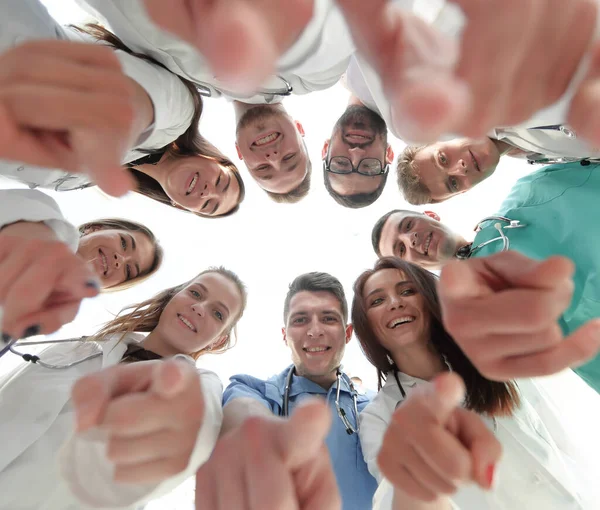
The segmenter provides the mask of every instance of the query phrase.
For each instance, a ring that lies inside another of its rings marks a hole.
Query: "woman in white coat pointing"
[[[443,327],[436,287],[436,277],[425,270],[396,258],[384,258],[377,263],[374,269],[363,273],[356,282],[352,314],[356,334],[367,357],[377,367],[381,391],[361,414],[361,445],[370,470],[382,484],[374,499],[380,509],[402,508],[441,510],[456,508],[463,510],[501,510],[539,508],[550,510],[583,510],[578,488],[566,467],[564,456],[550,432],[514,382],[504,383],[489,381],[479,374]],[[453,372],[454,384],[438,376],[449,371]],[[464,379],[466,391],[460,396],[460,378]]]
[[[230,347],[235,326],[244,311],[246,296],[243,284],[233,272],[219,268],[206,270],[193,280],[166,290],[146,301],[126,309],[94,336],[77,343],[63,343],[43,351],[37,364],[25,364],[0,381],[0,433],[5,440],[0,451],[0,508],[8,510],[56,510],[89,508],[135,508],[170,491],[195,472],[210,454],[217,440],[221,421],[221,384],[215,373],[195,369],[194,361],[204,353],[225,351]],[[87,359],[66,369],[51,369],[39,364],[62,366]],[[165,358],[176,358],[184,364],[169,362]]]
[[[78,189],[96,184],[109,193],[119,195],[130,189],[167,205],[208,217],[221,216],[235,212],[244,197],[244,184],[235,165],[198,132],[203,103],[197,88],[190,82],[172,73],[146,54],[135,54],[116,37],[101,28],[87,33],[58,25],[37,0],[26,0],[16,3],[6,0],[0,0],[0,66],[3,72],[0,81],[0,124],[5,134],[0,144],[0,174],[19,180],[33,187],[41,186],[59,191]],[[120,165],[126,165],[131,171],[123,171]]]
[[[77,312],[82,298],[94,296],[101,289],[122,290],[144,281],[159,269],[163,256],[163,251],[151,230],[139,223],[118,219],[98,219],[76,227],[67,222],[54,199],[37,190],[9,189],[0,191],[0,297],[0,332],[16,338],[43,333],[51,333],[71,320]]]

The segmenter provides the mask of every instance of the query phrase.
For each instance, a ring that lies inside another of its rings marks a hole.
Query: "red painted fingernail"
[[[488,489],[492,489],[494,485],[495,470],[496,466],[495,464],[490,464],[486,470],[485,475],[486,482],[487,486]]]

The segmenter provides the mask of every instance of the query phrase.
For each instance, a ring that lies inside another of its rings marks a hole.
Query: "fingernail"
[[[93,280],[90,280],[85,283],[85,287],[88,288],[94,289],[94,290],[98,291],[100,290],[100,286],[99,283]]]
[[[495,478],[495,473],[496,465],[494,464],[490,464],[486,470],[485,477],[488,490],[492,490],[495,486],[496,479]]]
[[[8,344],[12,342],[12,337],[9,335],[5,333],[2,333],[2,341],[4,344]]]
[[[23,338],[25,338],[38,335],[41,329],[39,325],[33,325],[29,327],[28,327],[23,334]]]

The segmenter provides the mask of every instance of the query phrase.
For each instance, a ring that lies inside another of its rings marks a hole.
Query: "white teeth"
[[[323,352],[329,349],[327,348],[329,347],[313,347],[309,348],[305,348],[304,350],[307,352]]]
[[[412,322],[416,319],[415,318],[410,316],[407,316],[396,319],[395,319],[388,324],[388,328],[393,329],[399,326],[399,325],[407,323]]]
[[[429,247],[432,239],[432,233],[430,233],[427,240],[426,241],[424,249],[425,255],[429,255],[428,254]]]
[[[272,134],[261,138],[255,142],[255,145],[259,146],[264,145],[273,141],[277,139],[279,135],[278,133],[274,133]]]
[[[180,315],[178,315],[179,320],[183,323],[191,330],[195,332],[196,330],[192,323],[189,321],[184,317]]]
[[[189,186],[187,192],[188,195],[192,192],[196,185],[199,177],[198,173],[196,173]]]
[[[103,266],[104,272],[105,273],[107,273],[108,269],[108,265],[106,257],[103,253],[100,253]]]

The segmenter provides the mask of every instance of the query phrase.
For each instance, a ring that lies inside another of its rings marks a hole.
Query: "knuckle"
[[[255,445],[264,444],[265,438],[264,424],[262,419],[258,417],[250,417],[242,424],[240,432],[243,440]]]

